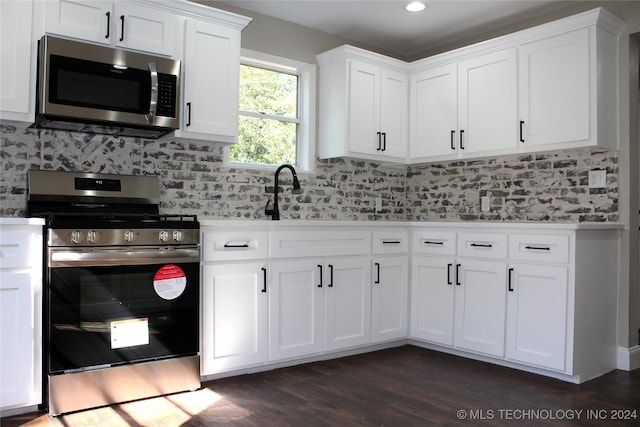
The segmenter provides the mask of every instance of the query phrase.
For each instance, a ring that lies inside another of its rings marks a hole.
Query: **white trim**
[[[617,369],[628,371],[631,371],[640,368],[640,345],[637,345],[630,348],[618,347],[617,356]]]

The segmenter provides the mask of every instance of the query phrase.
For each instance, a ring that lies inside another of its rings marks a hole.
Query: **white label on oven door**
[[[149,335],[148,318],[138,318],[136,319],[130,319],[111,322],[111,348],[113,349],[136,346],[149,344]]]
[[[185,290],[187,281],[185,273],[178,265],[168,264],[160,268],[155,274],[153,283],[156,293],[162,298],[166,300],[172,300],[179,297]]]

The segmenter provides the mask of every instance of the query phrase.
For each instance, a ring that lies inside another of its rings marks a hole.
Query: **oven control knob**
[[[82,242],[84,238],[84,236],[82,232],[77,230],[71,232],[71,236],[70,237],[72,242],[76,244],[78,244]]]
[[[130,230],[126,230],[124,233],[124,241],[130,243],[136,240],[136,234],[134,231]]]
[[[87,241],[91,243],[94,243],[99,241],[100,239],[100,233],[94,230],[87,232]]]
[[[162,242],[167,242],[169,239],[169,232],[165,230],[163,230],[159,232],[159,240]]]
[[[179,242],[183,240],[183,232],[180,230],[174,230],[173,235],[173,239],[175,242]]]

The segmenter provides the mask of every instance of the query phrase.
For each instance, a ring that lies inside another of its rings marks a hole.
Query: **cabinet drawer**
[[[202,237],[202,261],[261,259],[268,257],[268,232],[250,231],[244,232],[212,232],[204,231]]]
[[[540,235],[518,234],[511,234],[509,237],[509,258],[514,260],[531,261],[538,261],[560,263],[569,263],[569,236],[563,235]]]
[[[42,249],[39,245],[37,247],[34,243],[35,233],[20,231],[2,231],[0,238],[0,268],[25,268],[34,266],[35,262],[39,263],[41,259],[40,256]]]
[[[507,258],[507,249],[508,239],[506,234],[492,233],[474,233],[464,232],[458,234],[458,254],[461,256],[488,258]]]
[[[275,258],[292,257],[326,256],[341,255],[352,255],[369,254],[371,251],[371,233],[367,231],[353,231],[337,230],[315,231],[298,230],[300,231],[282,232],[274,232],[271,236],[271,256]]]
[[[408,232],[402,231],[384,231],[379,232],[373,232],[372,237],[372,252],[375,254],[383,254],[404,253],[408,252]]]
[[[422,231],[419,232],[415,232],[413,236],[413,246],[412,251],[415,253],[419,253],[441,255],[456,255],[456,232]]]

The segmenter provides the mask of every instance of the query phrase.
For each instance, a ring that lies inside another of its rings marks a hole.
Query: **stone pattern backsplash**
[[[285,169],[281,174],[279,205],[282,219],[334,220],[443,221],[493,220],[497,221],[618,222],[617,153],[591,148],[525,155],[404,166],[354,159],[317,160],[314,173],[298,173],[303,193],[292,195],[291,174]],[[171,214],[197,214],[201,219],[267,219],[264,209],[274,185],[272,170],[239,168],[224,163],[223,145],[198,141],[149,140],[46,130],[30,130],[25,123],[5,121],[0,123],[0,217],[25,217],[28,169],[36,169],[121,174],[158,174],[161,179],[161,212]],[[588,170],[607,169],[607,189],[588,189]],[[491,212],[480,212],[480,195],[491,196]],[[378,196],[382,200],[383,212],[375,212],[375,200]]]

